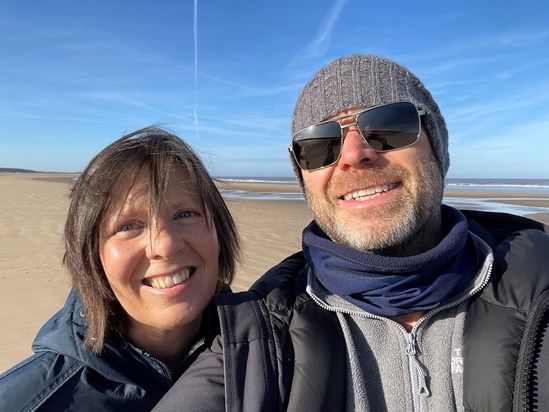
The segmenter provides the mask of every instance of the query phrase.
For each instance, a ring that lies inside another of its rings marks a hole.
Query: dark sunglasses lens
[[[340,155],[341,137],[341,130],[340,125],[336,122],[331,122],[322,124],[311,126],[299,132],[294,136],[292,146],[295,158],[303,170],[312,170],[327,166],[336,162]]]
[[[417,110],[413,104],[408,102],[400,102],[398,103],[384,105],[365,112],[359,116],[357,120],[358,126],[369,145],[375,150],[381,152],[402,148],[413,144],[419,139],[420,127],[419,116]]]

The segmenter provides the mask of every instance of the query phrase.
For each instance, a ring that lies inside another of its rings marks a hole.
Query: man
[[[430,93],[409,70],[391,61],[373,56],[356,55],[339,59],[320,70],[300,93],[292,119],[291,161],[315,220],[303,231],[303,250],[272,269],[251,288],[251,293],[218,298],[221,334],[160,404],[157,410],[338,410],[359,411],[544,410],[548,405],[547,394],[549,349],[544,345],[549,315],[549,237],[545,225],[517,216],[480,212],[462,212],[442,204],[444,179],[449,166],[448,137],[444,119]]]

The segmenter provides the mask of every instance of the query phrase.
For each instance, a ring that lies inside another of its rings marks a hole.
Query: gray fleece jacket
[[[493,261],[492,251],[486,243],[475,235],[475,241],[484,262],[473,281],[463,293],[441,307],[431,311],[421,318],[410,332],[393,320],[369,314],[329,291],[319,282],[313,272],[309,269],[307,292],[324,309],[336,312],[345,339],[347,358],[347,399],[349,411],[411,411],[434,412],[459,410],[463,396],[463,373],[462,342],[468,298],[482,289],[488,281]]]

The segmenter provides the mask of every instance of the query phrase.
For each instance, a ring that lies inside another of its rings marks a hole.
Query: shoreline
[[[501,211],[525,216],[549,225],[549,194],[513,192],[485,191],[477,191],[445,189],[443,202],[459,208],[476,210]],[[250,183],[216,182],[217,187],[222,193],[226,200],[243,198],[247,200],[258,201],[284,201],[284,196],[269,196],[270,193],[291,195],[288,200],[305,202],[300,187],[295,185],[260,183]],[[505,208],[497,207],[497,205],[509,206]],[[231,195],[232,191],[236,195]]]

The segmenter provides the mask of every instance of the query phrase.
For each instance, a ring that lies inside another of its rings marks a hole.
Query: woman
[[[208,305],[214,293],[228,291],[239,253],[239,242],[234,223],[222,198],[202,163],[189,147],[177,137],[159,128],[147,128],[122,137],[98,154],[79,177],[71,191],[68,215],[65,227],[65,253],[63,261],[71,276],[73,288],[64,307],[43,326],[33,344],[34,355],[0,376],[0,410],[76,410],[80,411],[127,410],[150,410],[208,342],[210,327],[215,318],[215,310]]]

